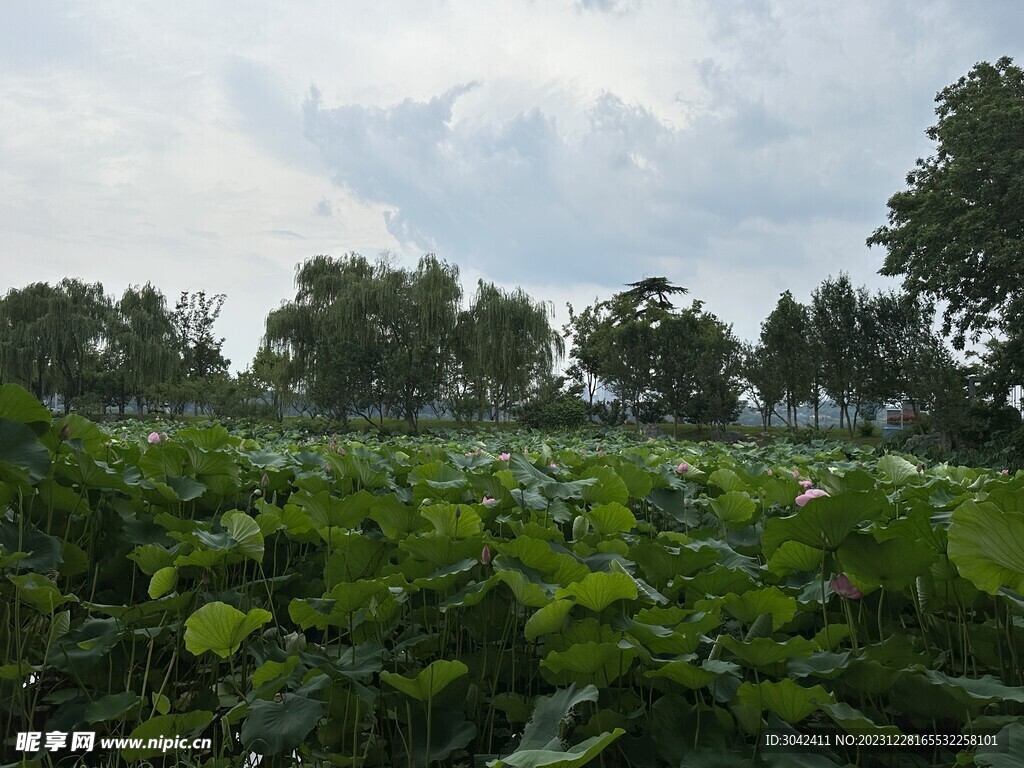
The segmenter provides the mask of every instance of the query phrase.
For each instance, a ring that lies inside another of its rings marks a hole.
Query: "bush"
[[[554,429],[571,429],[584,426],[588,423],[587,406],[583,400],[574,394],[561,393],[550,399],[537,399],[529,401],[522,407],[519,419],[526,427],[549,430]]]

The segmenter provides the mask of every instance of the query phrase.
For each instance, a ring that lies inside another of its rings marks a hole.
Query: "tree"
[[[111,374],[115,404],[123,415],[125,403],[134,397],[138,415],[142,415],[146,393],[171,375],[177,360],[175,352],[175,328],[163,294],[149,283],[142,287],[128,286],[115,307],[108,331],[107,346],[108,355],[106,368]]]
[[[267,315],[265,339],[274,351],[287,355],[293,362],[296,382],[313,400],[318,410],[346,424],[350,413],[361,412],[365,414],[374,402],[380,403],[379,391],[374,390],[383,351],[379,328],[374,322],[375,267],[360,254],[351,253],[337,259],[324,255],[315,256],[296,266],[296,297]]]
[[[489,409],[495,421],[503,413],[507,419],[513,407],[525,400],[536,386],[550,376],[553,365],[564,353],[564,339],[549,325],[553,311],[547,303],[534,300],[520,288],[507,292],[490,283],[481,280],[470,308],[460,314],[457,332],[458,383],[454,386],[466,397]]]
[[[20,383],[41,401],[55,393],[51,365],[53,354],[53,317],[50,311],[55,291],[48,283],[33,283],[21,289],[11,289],[0,301],[0,382]]]
[[[206,394],[210,389],[210,381],[217,376],[227,376],[230,362],[222,354],[223,338],[217,339],[212,331],[226,298],[224,294],[208,296],[205,291],[192,292],[182,291],[175,307],[172,318],[179,356],[176,375],[172,377],[169,387],[159,387],[154,391],[164,393],[174,404],[175,412],[181,413],[187,402],[192,401],[196,414],[207,401]]]
[[[867,333],[867,324],[869,295],[865,288],[854,289],[847,274],[841,273],[838,279],[828,278],[812,293],[811,326],[816,345],[817,360],[808,363],[819,365],[821,387],[836,403],[840,412],[840,428],[847,427],[852,435],[861,405],[869,398],[867,370],[874,362],[875,353]],[[849,409],[854,406],[852,418]]]
[[[816,362],[812,341],[810,314],[806,306],[796,301],[788,290],[781,294],[775,308],[762,324],[760,338],[762,354],[773,360],[777,367],[782,390],[780,398],[786,407],[785,423],[791,428],[797,426],[797,406],[811,398]],[[764,376],[760,375],[759,380],[764,382]]]
[[[605,305],[607,316],[603,321],[602,340],[603,359],[601,364],[602,376],[611,389],[632,412],[639,431],[644,413],[655,413],[659,411],[659,393],[653,381],[659,362],[659,344],[664,344],[666,336],[658,340],[657,327],[671,316],[674,306],[668,297],[688,293],[685,288],[673,284],[663,277],[654,277],[626,285],[629,289],[613,296]]]
[[[462,293],[457,267],[438,260],[432,253],[420,259],[416,270],[394,269],[385,259],[378,264],[376,309],[381,337],[383,356],[379,369],[384,401],[404,417],[411,431],[417,431],[419,411],[440,399],[444,383],[450,375],[454,362],[454,342]]]
[[[1010,337],[1020,335],[1024,314],[1024,154],[1024,72],[1004,56],[993,65],[980,61],[968,74],[936,95],[938,121],[925,132],[936,145],[935,155],[919,160],[907,176],[908,189],[895,194],[888,200],[888,224],[878,228],[867,241],[869,245],[881,245],[888,251],[881,274],[904,277],[904,289],[913,295],[948,302],[943,314],[943,335],[953,334],[954,347],[962,349],[969,334],[976,341],[983,332],[1000,329]]]
[[[571,304],[566,304],[571,321],[563,327],[563,335],[572,337],[572,343],[569,354],[575,362],[567,368],[567,375],[581,385],[587,397],[587,412],[590,417],[594,414],[594,398],[601,380],[602,365],[606,355],[608,342],[607,305],[599,302],[595,298],[595,304],[587,307],[581,312],[577,314]]]
[[[745,391],[749,396],[762,421],[762,426],[766,431],[771,425],[771,419],[774,414],[776,404],[784,398],[785,392],[784,371],[786,366],[783,361],[773,356],[762,343],[757,345],[744,344],[741,351],[741,376]]]

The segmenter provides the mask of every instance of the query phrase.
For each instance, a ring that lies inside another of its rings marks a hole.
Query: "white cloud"
[[[290,295],[294,263],[313,254],[400,249],[409,263],[427,249],[461,266],[470,294],[477,276],[527,288],[559,308],[609,294],[643,275],[665,274],[749,337],[786,287],[803,299],[822,278],[846,268],[857,282],[893,286],[875,275],[882,257],[863,246],[916,157],[931,151],[922,131],[933,121],[933,94],[983,59],[1022,55],[1020,4],[1010,0],[967,6],[947,0],[922,5],[885,0],[839,6],[812,2],[580,0],[554,2],[439,0],[402,6],[314,2],[297,7],[267,0],[233,6],[192,1],[172,4],[22,4],[6,13],[0,36],[0,289],[71,275],[104,282],[111,293],[150,279],[172,299],[184,289],[227,293],[220,327],[237,368],[252,358],[266,312]]]

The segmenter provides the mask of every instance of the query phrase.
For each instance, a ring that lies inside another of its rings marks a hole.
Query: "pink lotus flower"
[[[496,498],[489,497],[485,495],[482,497],[481,504],[485,506],[492,506],[498,502]]]
[[[474,454],[471,452],[466,452],[465,455],[467,457],[473,457]]]
[[[809,488],[802,494],[797,496],[795,501],[798,506],[802,507],[808,503],[811,499],[821,497],[830,496],[827,492],[821,489]]]
[[[860,600],[863,596],[862,592],[853,585],[845,574],[841,574],[830,582],[830,586],[835,593],[846,599]]]
[[[150,444],[159,444],[161,441],[161,435],[155,431],[150,433],[147,439]]]
[[[688,472],[690,467],[686,461],[680,463],[676,469],[677,474],[682,474]]]
[[[503,461],[507,461],[510,460],[510,453],[506,452],[503,452],[499,454],[499,460]]]
[[[1010,474],[1008,469],[1002,469],[1000,474],[1005,476]]]
[[[486,566],[490,564],[492,560],[492,554],[489,548],[485,545],[482,549],[481,553],[480,558],[481,563]]]
[[[798,479],[800,478],[800,474],[798,470],[794,469],[792,473],[793,478]]]
[[[556,463],[552,462],[550,465],[550,466],[552,469],[556,470],[558,469],[558,465]]]
[[[813,485],[813,481],[809,480],[802,480],[798,482],[802,487],[806,489],[810,489]]]
[[[773,475],[773,471],[772,469],[768,469],[767,472],[768,475]]]

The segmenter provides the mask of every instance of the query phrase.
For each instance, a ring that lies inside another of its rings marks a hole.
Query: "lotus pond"
[[[57,422],[21,388],[0,386],[0,565],[3,569],[2,750],[15,765],[125,764],[241,766],[258,756],[261,765],[482,766],[1024,765],[1024,476],[966,467],[919,466],[916,459],[832,443],[803,446],[636,441],[624,436],[547,438],[526,434],[374,439],[254,440],[219,426],[181,428],[149,439],[141,426],[105,430],[73,415]],[[16,732],[85,731],[107,736],[208,736],[214,748],[206,753],[14,751]],[[768,742],[799,735],[810,747],[781,749]]]

